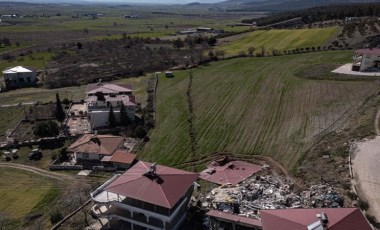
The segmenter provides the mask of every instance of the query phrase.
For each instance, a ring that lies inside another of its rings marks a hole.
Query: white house
[[[353,59],[352,71],[357,71],[364,72],[366,71],[371,72],[380,71],[380,48],[368,48],[366,49],[362,49],[356,50]]]
[[[132,95],[133,89],[130,85],[111,84],[107,84],[97,83],[95,84],[89,84],[87,88],[87,97],[85,101],[91,126],[94,129],[101,127],[105,127],[109,125],[108,122],[110,111],[111,104],[112,106],[114,115],[117,121],[120,122],[120,113],[121,105],[123,104],[126,110],[127,115],[130,121],[134,121],[135,117],[135,112],[137,108],[135,97]]]
[[[113,229],[150,229],[154,230],[165,229],[175,230],[180,228],[186,217],[186,213],[188,206],[194,187],[194,183],[198,178],[198,174],[164,166],[139,161],[122,175],[116,175],[91,193],[91,195],[94,205],[92,209],[93,213],[100,217],[108,219],[108,228]]]
[[[5,84],[8,89],[20,88],[24,87],[35,86],[37,81],[35,71],[21,66],[16,66],[18,67],[8,68],[3,71],[3,75]]]

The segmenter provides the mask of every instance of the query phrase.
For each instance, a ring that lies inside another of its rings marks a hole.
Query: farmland
[[[1,168],[0,171],[0,196],[2,197],[2,201],[0,204],[1,215],[5,215],[5,225],[5,229],[19,229],[23,223],[23,219],[27,216],[33,213],[36,214],[36,212],[41,213],[55,198],[58,195],[59,191],[55,186],[53,182],[45,178],[28,173],[23,172],[15,169]],[[40,223],[42,228],[47,227],[48,222]],[[41,219],[37,220],[41,222]],[[12,183],[8,182],[12,181]]]
[[[237,54],[242,51],[247,52],[248,48],[253,47],[256,49],[256,52],[263,47],[268,51],[274,49],[282,51],[287,50],[298,48],[314,47],[326,45],[327,41],[338,31],[338,27],[331,27],[329,28],[308,29],[286,30],[259,30],[252,32],[234,36],[223,39],[221,41],[220,47],[218,47],[219,50],[223,50],[227,54]]]
[[[349,62],[352,54],[348,51],[329,51],[295,55],[259,58],[246,58],[215,62],[207,66],[203,66],[192,70],[193,79],[192,92],[194,111],[193,116],[196,146],[195,157],[192,156],[188,121],[189,115],[186,94],[189,82],[189,71],[180,71],[175,73],[175,78],[171,79],[161,77],[158,85],[157,102],[157,125],[150,137],[151,139],[140,154],[144,160],[155,161],[169,165],[179,165],[184,162],[211,155],[217,152],[231,152],[236,154],[257,155],[264,155],[269,156],[282,163],[290,169],[294,169],[302,158],[305,151],[316,138],[328,131],[339,131],[340,127],[352,113],[358,110],[368,97],[378,93],[380,86],[372,81],[353,81],[315,80],[296,77],[297,70],[324,63],[337,64]]]

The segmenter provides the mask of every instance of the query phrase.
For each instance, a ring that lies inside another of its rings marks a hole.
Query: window
[[[89,159],[89,154],[87,153],[83,153],[83,158],[85,159]]]

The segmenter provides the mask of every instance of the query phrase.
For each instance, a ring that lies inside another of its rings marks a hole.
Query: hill
[[[265,1],[249,0],[229,0],[222,3],[223,5],[232,7],[231,11],[279,11],[296,10],[309,8],[321,6],[327,6],[345,4],[354,3],[358,3],[379,2],[376,0],[320,0],[316,1],[304,0],[269,0]]]
[[[331,27],[329,28],[285,30],[260,30],[235,36],[225,38],[220,40],[220,44],[217,49],[222,50],[228,55],[237,55],[240,51],[247,52],[248,48],[253,47],[255,48],[256,52],[260,52],[261,47],[264,47],[266,51],[270,52],[271,48],[282,51],[291,49],[300,48],[324,46],[331,37],[338,31],[338,27]]]
[[[294,169],[302,158],[307,148],[322,134],[328,131],[339,130],[344,121],[364,103],[368,97],[379,92],[380,86],[370,81],[349,81],[311,80],[297,77],[297,72],[302,69],[320,66],[318,75],[325,75],[329,78],[329,71],[339,64],[350,62],[352,51],[337,51],[335,52],[318,52],[305,54],[260,58],[252,58],[234,59],[212,63],[208,66],[200,67],[192,70],[193,79],[190,94],[194,113],[190,117],[187,94],[189,87],[189,71],[183,71],[175,72],[175,77],[171,79],[160,77],[158,85],[157,102],[157,125],[150,137],[151,139],[140,154],[140,158],[149,161],[156,161],[163,164],[180,167],[185,162],[209,156],[219,152],[231,152],[237,154],[270,156],[279,161],[290,169]],[[195,146],[195,156],[191,150],[191,146]],[[189,121],[193,121],[191,131]]]

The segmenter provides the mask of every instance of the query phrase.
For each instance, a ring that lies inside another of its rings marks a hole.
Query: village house
[[[164,166],[139,161],[122,175],[116,175],[102,185],[91,194],[94,205],[92,209],[93,213],[108,220],[108,228],[117,229],[150,229],[154,230],[165,229],[169,229],[174,230],[179,229],[186,217],[188,205],[195,186],[195,182],[198,178],[198,174]]]
[[[317,208],[313,209],[290,209],[262,210],[260,211],[260,219],[255,219],[232,214],[225,213],[220,211],[212,210],[207,213],[210,220],[210,229],[224,229],[243,230],[247,229],[260,230],[311,230],[370,230],[372,229],[368,222],[362,213],[358,208]]]
[[[362,49],[356,50],[353,59],[352,71],[369,72],[376,72],[380,71],[380,48],[368,48],[366,49]]]
[[[137,107],[136,103],[135,98],[132,94],[133,90],[133,87],[128,85],[95,83],[96,84],[89,84],[87,87],[87,98],[85,99],[88,116],[92,129],[103,127],[107,127],[109,124],[110,107],[112,106],[115,117],[117,122],[120,122],[120,110],[122,105],[125,107],[128,118],[132,123],[135,119],[135,114]]]
[[[13,89],[18,88],[35,86],[37,81],[36,74],[34,70],[26,68],[21,66],[16,66],[18,67],[8,68],[3,71],[3,75],[6,88],[9,89]]]
[[[129,150],[124,147],[124,137],[119,136],[107,135],[85,134],[68,147],[68,151],[72,156],[77,163],[82,165],[87,168],[90,168],[94,166],[102,166],[110,168],[123,169],[129,168],[134,162],[135,158],[135,154],[130,153]]]

